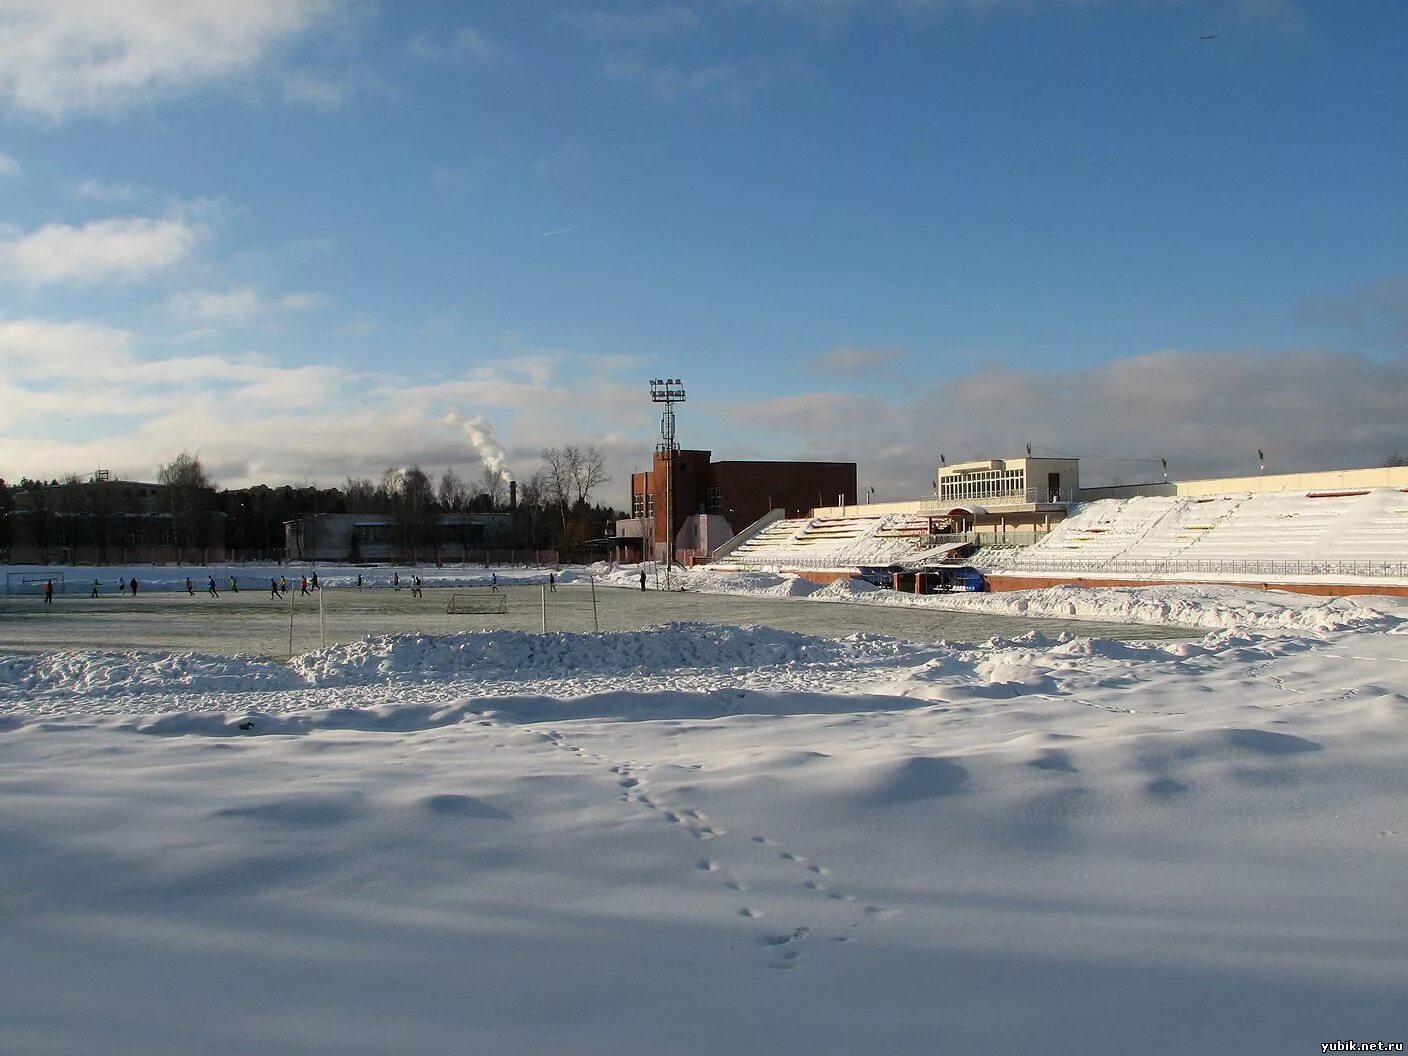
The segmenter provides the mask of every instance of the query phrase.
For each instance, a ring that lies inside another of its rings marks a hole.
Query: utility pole
[[[661,442],[656,446],[657,453],[663,456],[666,474],[665,518],[666,572],[666,591],[670,590],[670,578],[673,559],[673,490],[674,460],[679,448],[676,442],[674,404],[685,402],[685,391],[681,379],[650,379],[651,402],[665,404],[661,427]]]

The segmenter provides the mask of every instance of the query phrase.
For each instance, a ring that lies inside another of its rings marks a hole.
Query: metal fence
[[[723,557],[716,562],[721,567],[732,567],[756,569],[788,569],[841,570],[854,569],[863,566],[890,564],[888,560],[849,561],[834,557],[791,556],[785,557],[760,555],[756,556],[735,554]]]
[[[1108,573],[1151,576],[1177,573],[1230,574],[1249,576],[1325,575],[1400,578],[1408,577],[1408,562],[1370,561],[1212,560],[1094,560],[1020,557],[1010,561],[983,559],[986,555],[979,553],[973,563],[988,572],[1019,574],[1023,572]]]

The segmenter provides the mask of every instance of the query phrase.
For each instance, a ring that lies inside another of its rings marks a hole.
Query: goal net
[[[64,574],[60,572],[41,574],[30,572],[11,572],[6,575],[6,594],[43,594],[46,581],[52,581],[55,594],[64,594]]]
[[[503,593],[497,593],[486,590],[478,591],[462,591],[451,594],[446,611],[452,614],[502,614],[507,612],[507,596]]]

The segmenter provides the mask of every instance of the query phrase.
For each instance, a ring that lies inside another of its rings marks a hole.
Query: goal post
[[[6,578],[6,593],[11,595],[24,594],[43,594],[46,581],[53,581],[54,593],[62,595],[65,591],[65,578],[63,572],[45,573],[41,574],[32,572],[9,572]]]
[[[452,593],[447,604],[447,614],[505,614],[507,610],[507,598],[505,593],[486,590],[471,590]]]

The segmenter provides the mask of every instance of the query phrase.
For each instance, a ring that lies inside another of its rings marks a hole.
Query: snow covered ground
[[[1190,587],[916,598],[774,577],[699,574],[690,588],[869,604],[1010,606],[1095,619],[1173,619],[1210,629],[1203,639],[1138,643],[1034,634],[962,645],[693,624],[615,633],[396,635],[331,646],[283,664],[263,658],[164,653],[58,653],[0,658],[0,1053],[640,1053],[1313,1052],[1332,1039],[1408,1041],[1408,904],[1403,897],[1408,851],[1408,610],[1388,599],[1320,599]],[[596,570],[628,587],[634,570]]]

